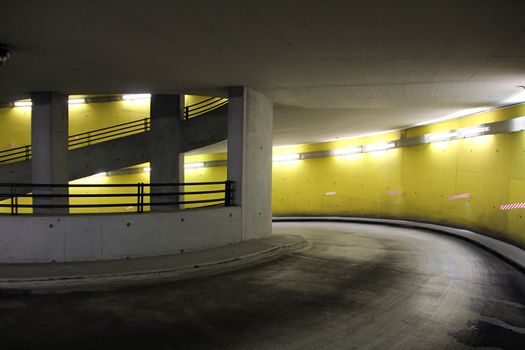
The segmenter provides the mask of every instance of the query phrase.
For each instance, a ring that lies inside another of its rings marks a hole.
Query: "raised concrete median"
[[[246,241],[222,247],[181,254],[123,260],[61,263],[26,264],[0,264],[0,291],[12,293],[31,293],[64,292],[76,290],[86,290],[115,287],[134,284],[157,283],[163,281],[192,278],[240,268],[280,257],[291,251],[304,247],[306,243],[303,237],[295,235],[276,235],[266,238]]]

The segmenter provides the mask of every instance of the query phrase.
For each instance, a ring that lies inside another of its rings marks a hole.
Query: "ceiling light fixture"
[[[151,96],[151,94],[126,94],[128,95],[123,95],[122,98],[124,100],[136,100],[149,99]]]
[[[437,142],[449,140],[454,138],[459,134],[455,131],[449,131],[445,132],[442,132],[427,134],[424,135],[424,141],[428,143],[435,142]]]
[[[379,143],[363,146],[363,152],[371,152],[387,150],[395,147],[395,143],[391,142],[389,143]]]
[[[204,162],[195,162],[193,163],[188,163],[184,164],[184,168],[200,168],[204,167]]]
[[[31,107],[32,105],[32,101],[17,101],[12,104],[16,107]]]
[[[86,99],[84,98],[71,98],[69,99],[68,100],[68,104],[82,104],[86,103]]]
[[[479,136],[485,133],[489,130],[489,127],[481,125],[479,126],[478,126],[463,128],[456,130],[458,135],[458,138],[463,138]]]
[[[511,132],[515,132],[524,131],[525,129],[525,116],[523,116],[521,117],[512,119],[511,121],[510,119],[511,127]]]
[[[359,147],[345,148],[340,149],[336,149],[332,150],[332,154],[335,156],[340,156],[354,154],[361,153],[363,149],[360,145]]]
[[[287,155],[277,155],[272,157],[272,159],[275,163],[276,162],[293,161],[301,159],[299,154],[289,154]]]

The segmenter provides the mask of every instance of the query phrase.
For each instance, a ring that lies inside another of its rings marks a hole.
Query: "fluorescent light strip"
[[[123,95],[122,98],[124,100],[134,100],[149,99],[151,96],[151,94],[126,94],[128,95]]]
[[[151,172],[151,167],[145,167],[143,168],[144,172]]]
[[[32,105],[32,101],[17,101],[12,104],[16,107],[31,107]]]
[[[275,162],[277,162],[292,161],[301,159],[299,154],[289,154],[287,155],[281,155],[273,156],[272,159]]]
[[[518,118],[513,119],[510,121],[511,125],[511,132],[525,131],[525,116],[523,116]]]
[[[195,162],[193,163],[188,163],[184,164],[184,168],[199,168],[204,167],[204,162]]]
[[[424,142],[437,142],[449,140],[453,139],[473,137],[482,135],[488,132],[491,129],[487,126],[483,125],[477,125],[479,126],[468,127],[450,131],[434,133],[426,134],[424,136]]]
[[[455,131],[446,131],[448,132],[443,132],[427,134],[424,135],[424,141],[427,142],[437,142],[449,140],[456,137],[458,133]]]
[[[68,100],[68,104],[82,104],[86,103],[86,99],[84,98],[71,98],[69,99]]]
[[[12,104],[16,107],[31,107],[32,105],[32,101],[17,101]],[[82,104],[86,103],[86,99],[84,98],[70,98],[72,99],[68,99],[68,104]]]
[[[360,145],[359,147],[345,148],[339,149],[335,149],[330,152],[335,156],[341,156],[360,153],[364,150],[363,149]]]
[[[483,126],[466,127],[468,128],[457,129],[458,138],[464,138],[477,136],[481,135],[489,130],[489,127],[485,126],[481,125]]]
[[[363,146],[363,152],[371,152],[387,150],[395,147],[395,143],[391,142],[392,143],[379,143],[367,145]]]

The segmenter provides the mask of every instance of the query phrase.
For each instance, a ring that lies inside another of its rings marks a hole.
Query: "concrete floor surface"
[[[283,258],[258,265],[209,277],[100,291],[42,295],[28,295],[5,292],[0,297],[0,336],[2,349],[56,348],[79,349],[523,349],[525,342],[525,275],[484,250],[454,238],[418,230],[375,225],[339,223],[274,223],[274,234],[301,234],[311,243],[308,248],[289,253]]]

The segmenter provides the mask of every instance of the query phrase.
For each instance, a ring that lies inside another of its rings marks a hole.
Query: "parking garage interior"
[[[0,14],[0,295],[0,342],[5,350],[43,347],[97,349],[522,349],[525,339],[525,27],[521,19],[525,6],[521,1],[329,2],[324,3],[239,1],[186,3],[177,1],[129,2],[25,2],[5,4]]]

